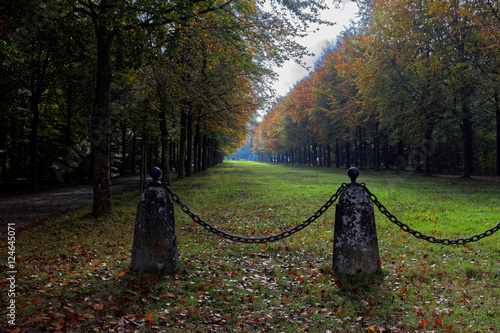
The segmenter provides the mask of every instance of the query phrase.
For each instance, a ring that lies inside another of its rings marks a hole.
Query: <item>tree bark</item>
[[[38,174],[38,132],[40,121],[40,113],[39,106],[41,98],[41,93],[38,93],[38,91],[32,91],[31,102],[31,107],[30,105],[32,115],[31,126],[29,138],[30,146],[30,156],[31,176],[31,180],[32,186],[36,187],[39,183]]]
[[[94,191],[93,200],[93,216],[100,216],[109,214],[112,210],[112,202],[110,164],[111,137],[110,106],[109,100],[112,78],[111,55],[111,48],[115,35],[114,30],[109,26],[113,24],[108,17],[111,13],[113,7],[116,5],[114,0],[102,0],[99,7],[100,13],[96,26],[97,58],[95,109],[91,139],[94,155],[93,180],[93,187]]]
[[[336,140],[335,149],[335,160],[336,168],[340,168],[340,148],[338,139]]]
[[[348,170],[351,166],[351,161],[350,146],[350,142],[346,142],[345,145],[345,160],[346,164],[345,166]]]
[[[431,175],[431,171],[432,151],[432,135],[433,129],[431,125],[426,126],[428,127],[426,131],[425,130],[424,151],[424,173],[427,177]]]
[[[374,138],[374,165],[375,171],[380,171],[380,165],[381,167],[380,158],[380,139],[378,133],[377,133]]]
[[[166,118],[166,111],[164,108],[160,113],[160,121],[161,143],[161,160],[162,178],[162,182],[166,182],[166,183],[170,184],[171,179],[170,178],[170,148],[169,135],[167,127]]]
[[[205,133],[203,136],[203,142],[202,161],[202,171],[206,171],[208,168],[208,139]]]
[[[134,126],[132,129],[133,141],[132,147],[131,166],[131,173],[134,174],[135,174],[136,170],[136,160],[137,142],[136,129]]]
[[[316,143],[313,143],[312,148],[312,165],[315,166],[317,165],[318,161],[318,155],[317,147]]]
[[[0,119],[0,155],[0,166],[1,170],[0,175],[0,181],[2,181],[6,180],[8,176],[7,169],[7,152],[8,142],[7,129],[9,125],[9,120],[7,116],[2,116]]]
[[[30,100],[30,108],[32,115],[30,132],[29,136],[31,175],[31,184],[36,187],[39,183],[38,170],[38,131],[40,123],[40,111],[39,106],[42,99],[42,94],[46,84],[44,82],[48,65],[49,57],[46,53],[43,62],[40,54],[36,63],[37,71],[31,75],[30,91],[31,95]]]
[[[194,164],[194,173],[198,173],[200,171],[201,167],[200,163],[201,151],[201,132],[200,134],[201,128],[200,121],[198,120],[195,127],[195,134],[193,152],[194,150],[194,156],[193,160]]]
[[[193,152],[193,117],[191,113],[188,115],[187,122],[187,144],[186,149],[187,147],[186,162],[186,176],[189,177],[192,175]]]
[[[473,133],[471,117],[471,113],[469,101],[470,95],[466,93],[462,93],[461,121],[463,150],[463,160],[462,177],[466,178],[470,178],[472,173],[473,165]]]
[[[403,171],[404,165],[404,160],[405,162],[403,151],[403,143],[400,141],[398,141],[396,145],[396,166],[397,172],[399,172]]]
[[[494,97],[495,103],[496,126],[496,174],[500,176],[500,99],[498,91],[495,91]]]
[[[331,167],[332,162],[331,159],[331,148],[330,144],[327,144],[327,167]]]
[[[181,111],[181,122],[180,135],[179,150],[178,173],[178,178],[184,178],[185,176],[185,169],[186,147],[186,133],[187,117],[187,113],[185,109],[185,105],[184,105],[182,110]]]
[[[121,160],[120,175],[124,175],[126,172],[126,158],[127,138],[127,131],[128,127],[126,122],[121,122],[120,126],[121,128]]]
[[[359,135],[359,145],[358,149],[359,159],[359,168],[360,170],[364,170],[365,163],[364,146],[364,140],[363,131],[361,127],[358,127]]]

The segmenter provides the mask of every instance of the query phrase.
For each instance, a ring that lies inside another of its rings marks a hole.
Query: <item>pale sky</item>
[[[306,37],[298,41],[303,45],[306,46],[309,51],[315,54],[315,57],[308,57],[304,59],[309,67],[313,68],[315,62],[321,55],[323,49],[328,41],[334,42],[341,31],[350,25],[350,20],[355,20],[358,8],[357,4],[348,0],[344,0],[339,4],[337,9],[332,3],[332,0],[328,1],[330,9],[324,12],[321,18],[337,24],[332,26],[320,25],[320,30],[310,34]],[[302,79],[308,75],[308,71],[292,61],[286,63],[283,67],[275,69],[280,78],[274,83],[273,87],[278,95],[286,95],[292,87]]]

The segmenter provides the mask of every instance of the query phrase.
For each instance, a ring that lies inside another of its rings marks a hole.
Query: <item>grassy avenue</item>
[[[463,246],[446,246],[428,243],[403,232],[376,210],[376,219],[380,254],[382,261],[381,271],[373,276],[344,277],[331,272],[335,209],[334,205],[317,221],[292,237],[267,245],[234,243],[217,237],[194,223],[176,207],[176,223],[180,264],[175,271],[167,273],[137,274],[129,271],[133,239],[135,214],[139,194],[135,192],[115,198],[113,215],[107,218],[96,219],[90,216],[88,207],[58,217],[16,235],[16,327],[10,327],[12,331],[115,332],[133,331],[146,332],[271,332],[410,332],[500,332],[500,233]],[[250,237],[263,237],[280,233],[305,220],[328,200],[341,184],[349,181],[345,170],[280,165],[264,163],[227,161],[205,173],[188,178],[174,180],[170,186],[190,208],[211,224],[229,233]],[[440,238],[462,238],[483,232],[500,222],[500,184],[494,182],[382,172],[362,171],[359,178],[398,219],[422,233]],[[9,281],[2,277],[0,284],[3,290],[9,289]],[[2,259],[7,258],[8,247],[1,247]],[[2,317],[6,317],[8,308],[2,307]],[[2,271],[4,277],[9,269],[4,264]]]

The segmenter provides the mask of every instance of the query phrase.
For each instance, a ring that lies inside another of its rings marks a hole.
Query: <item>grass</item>
[[[115,199],[113,216],[96,220],[88,215],[89,207],[59,217],[17,235],[16,320],[20,332],[58,331],[81,332],[167,331],[172,332],[260,331],[294,332],[307,330],[313,332],[500,332],[500,264],[499,233],[464,246],[446,246],[428,243],[403,232],[377,211],[376,218],[382,269],[375,275],[341,276],[332,272],[332,244],[334,225],[334,206],[309,227],[289,238],[266,245],[233,243],[210,234],[176,208],[179,265],[174,272],[139,274],[129,271],[134,229],[135,210],[139,195],[133,192]],[[305,220],[328,200],[342,182],[349,181],[345,170],[244,162],[226,162],[204,173],[189,178],[174,180],[171,187],[181,199],[206,221],[229,233],[250,237],[261,237],[279,233]],[[471,180],[378,172],[362,171],[359,178],[393,214],[416,230],[436,237],[460,238],[483,232],[500,222],[500,187],[498,183]],[[2,259],[7,257],[6,244],[2,244]],[[3,278],[1,285],[6,291],[9,282]],[[7,316],[7,307],[2,307],[2,318]],[[9,300],[4,292],[2,303],[6,305]],[[6,277],[7,267],[2,265],[2,275]]]

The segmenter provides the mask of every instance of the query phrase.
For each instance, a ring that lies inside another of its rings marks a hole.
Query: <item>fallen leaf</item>
[[[167,292],[164,293],[163,296],[169,298],[173,298],[177,297],[173,294],[167,291]]]

